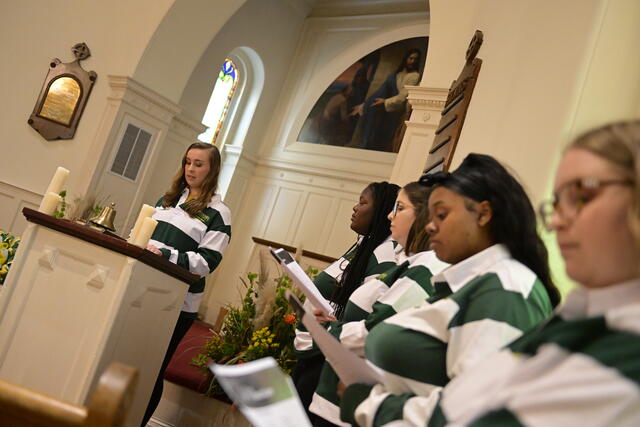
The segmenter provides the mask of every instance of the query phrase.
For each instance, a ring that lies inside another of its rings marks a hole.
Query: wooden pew
[[[90,399],[88,406],[78,406],[16,384],[0,379],[0,426],[7,427],[112,427],[121,426],[130,407],[138,375],[137,370],[129,366],[118,363],[112,363],[102,375],[97,386]]]

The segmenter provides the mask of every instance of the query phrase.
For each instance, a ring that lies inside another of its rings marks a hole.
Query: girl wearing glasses
[[[360,425],[383,425],[397,420],[412,425],[425,425],[442,388],[453,378],[547,318],[559,300],[559,295],[550,278],[546,250],[536,231],[535,212],[522,187],[499,162],[489,156],[470,154],[454,173],[440,172],[423,178],[433,189],[429,198],[429,222],[425,229],[430,235],[430,246],[440,259],[453,265],[432,278],[435,292],[428,300],[385,320],[370,332],[365,344],[365,356],[382,374],[384,383],[373,386],[356,383],[345,389],[341,405],[341,416],[343,420]]]
[[[350,228],[361,237],[342,257],[316,276],[314,282],[324,297],[331,301],[338,316],[343,312],[348,298],[367,278],[371,278],[396,265],[399,250],[395,249],[396,244],[392,240],[388,230],[390,224],[387,214],[392,209],[400,186],[386,182],[370,183],[361,193],[358,202],[354,205]],[[310,335],[300,322],[296,331],[295,345],[297,362],[292,374],[295,385],[304,407],[308,410],[324,361],[324,355],[314,346]],[[307,412],[312,420],[315,416],[311,413]]]
[[[572,291],[564,304],[553,317],[477,367],[454,381],[447,387],[429,425],[528,425],[534,426],[571,425],[579,422],[581,426],[640,426],[640,236],[640,121],[611,124],[589,132],[576,139],[565,152],[556,176],[553,202],[543,209],[546,224],[555,231],[568,275],[581,285]]]
[[[370,329],[383,320],[428,298],[433,292],[431,277],[444,269],[448,265],[437,259],[433,251],[428,250],[429,236],[425,228],[428,218],[427,202],[430,188],[418,182],[406,184],[400,191],[393,209],[389,214],[391,237],[404,248],[407,260],[381,274],[377,278],[366,282],[352,294],[339,321],[329,322],[329,331],[348,348],[363,357],[364,343]],[[325,362],[310,410],[320,417],[314,424],[319,425],[341,424],[339,410],[339,399],[336,393],[338,378],[329,364]],[[318,316],[318,321],[332,320]]]

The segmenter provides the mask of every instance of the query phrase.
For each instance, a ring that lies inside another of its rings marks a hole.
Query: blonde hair
[[[585,133],[574,140],[566,149],[578,148],[586,150],[609,161],[623,171],[625,178],[631,181],[632,185],[633,197],[628,216],[629,225],[637,245],[640,246],[640,127],[640,120],[634,120],[611,123]]]
[[[209,151],[209,159],[210,169],[209,173],[203,182],[201,192],[198,197],[187,202],[182,208],[192,217],[206,208],[214,195],[217,187],[221,161],[220,154],[216,146],[212,144],[197,142],[190,145],[185,152],[182,159],[180,168],[173,179],[170,188],[165,194],[162,206],[166,208],[175,204],[179,199],[182,193],[187,186],[185,178],[185,170],[186,158],[189,151],[193,149],[200,149]]]

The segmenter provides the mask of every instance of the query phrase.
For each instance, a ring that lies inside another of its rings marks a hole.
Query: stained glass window
[[[226,58],[220,70],[208,105],[202,121],[205,125],[209,127],[206,132],[202,133],[198,138],[200,141],[215,144],[229,109],[230,104],[239,78],[238,70],[230,58]]]

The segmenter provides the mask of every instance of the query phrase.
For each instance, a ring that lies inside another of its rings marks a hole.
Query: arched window
[[[218,75],[214,88],[202,121],[208,127],[207,131],[199,135],[198,139],[203,142],[215,144],[228,113],[230,104],[239,80],[239,73],[237,68],[230,58],[226,58],[223,63]]]
[[[223,67],[216,82],[215,86],[202,123],[211,129],[198,137],[202,141],[215,144],[220,150],[222,164],[218,184],[218,189],[224,200],[235,207],[241,200],[235,200],[231,197],[226,198],[227,191],[236,171],[236,167],[242,155],[245,140],[264,85],[264,65],[258,53],[251,48],[244,46],[239,46],[230,51],[226,56],[225,65],[230,64],[233,68]],[[219,87],[224,87],[223,80],[225,74],[229,74],[233,70],[235,74],[227,80],[234,79],[233,90],[221,93],[227,95],[218,95]],[[225,103],[224,111],[218,109],[218,115],[211,113],[215,110],[213,106],[216,99],[222,99]],[[232,192],[232,194],[241,194],[241,192]]]

